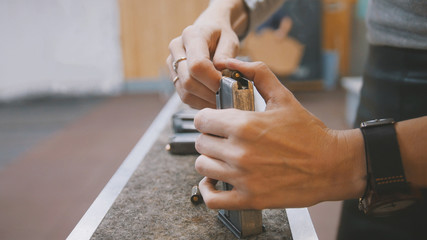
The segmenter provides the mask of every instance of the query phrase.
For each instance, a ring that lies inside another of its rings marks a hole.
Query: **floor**
[[[157,94],[135,94],[114,97],[92,98],[73,98],[67,99],[49,98],[5,104],[0,105],[0,239],[65,239],[141,136],[167,100],[165,96]],[[295,94],[305,107],[326,123],[328,127],[339,129],[347,128],[344,115],[345,111],[345,93],[341,90],[329,92],[308,92]],[[327,202],[309,208],[319,239],[335,239],[341,202]]]
[[[154,94],[149,95],[130,95],[98,99],[45,99],[4,105],[0,106],[1,121],[0,128],[0,151],[7,153],[2,159],[0,171],[0,239],[65,239],[83,215],[150,124],[166,101],[164,97]]]
[[[38,98],[30,100],[20,101],[9,103],[4,103],[0,104],[0,147],[1,151],[0,160],[0,169],[5,166],[20,154],[26,151],[38,142],[64,127],[97,106],[105,100],[105,97],[79,98],[47,98]]]

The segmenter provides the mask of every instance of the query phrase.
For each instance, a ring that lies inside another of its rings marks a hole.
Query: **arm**
[[[204,109],[196,116],[195,125],[203,133],[196,143],[197,150],[202,154],[196,161],[196,168],[198,172],[207,177],[200,182],[200,189],[208,207],[213,208],[238,209],[256,209],[310,206],[323,201],[339,200],[362,197],[366,186],[366,167],[363,137],[360,129],[342,130],[333,130],[328,128],[318,119],[301,106],[291,93],[280,83],[263,63],[244,63],[229,59],[226,63],[227,68],[239,70],[249,78],[254,80],[256,86],[267,103],[266,112],[246,112],[233,109],[221,110]],[[426,162],[422,160],[427,154],[427,149],[420,147],[426,139],[426,117],[399,122],[396,126],[408,180],[417,185],[427,186],[425,175],[427,169]],[[224,181],[234,185],[233,190],[225,192],[216,190],[214,179]]]
[[[397,136],[404,168],[406,177],[408,181],[417,186],[427,188],[427,116],[423,117],[417,118],[399,122],[394,126],[396,126]]]
[[[172,40],[169,46],[170,54],[167,59],[167,63],[170,73],[172,79],[178,76],[179,80],[174,83],[178,93],[184,102],[195,108],[211,107],[215,108],[215,93],[219,86],[219,82],[221,75],[218,70],[224,69],[224,62],[226,58],[234,57],[238,54],[239,44],[239,40],[238,36],[244,36],[249,29],[253,28],[272,13],[279,6],[283,3],[283,0],[212,0],[209,6],[197,19],[193,25],[187,27],[182,33],[182,35]],[[180,61],[177,73],[173,70],[172,63],[182,57],[186,57],[188,61]]]
[[[221,65],[224,59],[233,57],[237,54],[239,46],[238,34],[243,34],[248,25],[248,14],[242,0],[216,0],[211,2],[209,6],[198,18],[193,24],[184,29],[182,35],[172,40],[169,45],[170,54],[166,61],[169,68],[171,77],[179,76],[179,80],[175,84],[178,93],[183,101],[194,108],[215,107],[215,93],[219,86],[219,81],[221,74],[216,68],[221,69]],[[181,57],[186,57],[188,61],[181,61],[176,74],[172,67],[172,62]]]

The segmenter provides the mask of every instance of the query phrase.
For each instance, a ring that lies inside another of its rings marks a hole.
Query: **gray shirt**
[[[408,48],[427,49],[427,0],[370,0],[368,7],[367,21],[367,38],[369,43],[375,45],[383,45]],[[245,0],[249,10],[249,30],[253,29],[264,21],[279,7],[283,4],[284,0]]]
[[[369,4],[366,22],[368,31],[367,36],[369,43],[376,45],[383,45],[408,48],[427,49],[427,0],[371,0]]]

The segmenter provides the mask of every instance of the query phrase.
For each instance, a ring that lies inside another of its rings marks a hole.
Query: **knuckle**
[[[195,167],[196,171],[200,173],[200,174],[204,173],[205,168],[203,162],[202,156],[200,156],[196,159],[195,163]]]
[[[196,27],[192,25],[188,25],[190,26],[185,27],[183,31],[182,30],[182,35],[183,37],[191,35],[194,31]]]
[[[197,25],[190,25],[186,27],[183,29],[181,37],[184,42],[190,41],[190,40],[195,38],[196,37],[200,37],[200,35],[204,36],[206,34],[206,30],[202,27]]]
[[[203,127],[204,120],[201,114],[199,112],[194,118],[194,127],[200,132],[202,127]],[[196,143],[200,140],[198,139],[197,139]],[[204,111],[202,110],[204,109],[200,110],[200,111]]]
[[[201,109],[205,106],[204,105],[202,102],[198,101],[192,101],[188,103],[187,103],[191,108],[196,109]]]
[[[238,168],[242,170],[245,169],[245,168],[247,164],[247,160],[252,157],[250,152],[245,149],[246,148],[240,147],[236,147],[233,152],[229,153],[229,159],[232,161],[236,168]]]
[[[165,62],[167,66],[168,65],[171,63],[171,55],[170,55],[166,58]]]
[[[233,135],[241,139],[246,139],[250,137],[251,133],[250,134],[252,127],[252,122],[247,118],[243,118],[239,120],[237,126],[233,128]]]
[[[194,92],[197,85],[193,82],[196,80],[190,79],[182,79],[182,84],[181,84],[184,89],[189,92]]]
[[[234,43],[232,47],[233,47],[232,51],[234,52],[232,53],[238,53],[240,49],[240,46],[238,40],[237,41],[235,44]]]
[[[215,209],[217,208],[216,205],[215,201],[212,198],[208,197],[204,197],[203,199],[205,204],[207,208],[211,209]]]
[[[201,114],[200,115],[201,110],[202,112],[203,110],[204,109],[200,110],[200,112],[195,115],[197,116],[195,116],[193,121],[195,128],[199,131],[200,131],[203,124],[203,118]],[[200,140],[198,138],[196,142]]]
[[[192,76],[199,76],[203,74],[209,67],[212,63],[211,64],[210,60],[204,58],[200,58],[198,59],[194,59],[190,62],[189,63],[189,71]]]
[[[207,109],[203,109],[199,111],[194,118],[194,124],[197,130],[198,128],[199,132],[203,126],[204,126],[206,119],[204,116],[207,110],[208,112],[208,109]]]
[[[191,104],[192,100],[191,102],[192,98],[192,94],[188,93],[190,92],[184,91],[185,92],[181,93],[181,99],[184,103],[189,104]]]
[[[181,86],[179,87],[177,87],[178,93],[180,97],[182,102],[188,105],[192,108],[196,109],[200,109],[204,106],[203,102],[194,95],[186,90],[181,88]]]
[[[240,48],[240,43],[238,38],[237,35],[233,34],[232,33],[230,40],[231,45],[232,49],[233,52],[235,53],[239,52]]]
[[[197,151],[197,152],[202,153],[203,151],[204,146],[202,138],[203,138],[203,134],[199,135],[195,142],[195,147]]]
[[[172,39],[170,42],[168,46],[170,52],[171,51],[172,51],[173,48],[178,45],[179,40],[180,42],[180,37],[175,37],[177,38]]]
[[[256,70],[257,71],[269,71],[269,68],[266,63],[259,61],[255,62],[254,63],[254,67]]]

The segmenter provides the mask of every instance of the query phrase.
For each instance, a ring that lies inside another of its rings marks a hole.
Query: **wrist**
[[[364,193],[366,188],[367,182],[367,171],[365,153],[364,142],[362,132],[358,129],[347,130],[339,131],[338,138],[338,156],[340,159],[342,165],[344,166],[343,169],[348,170],[342,172],[343,185],[341,190],[342,194],[341,199],[349,199],[362,197]]]
[[[394,120],[390,118],[386,119],[377,119],[366,121],[361,123],[361,131],[363,134],[368,172],[367,170],[368,180],[367,188],[364,195],[359,200],[359,209],[368,215],[383,216],[389,215],[403,210],[414,204],[419,197],[418,192],[411,188],[406,179],[403,167],[400,150],[397,137],[397,133]]]

